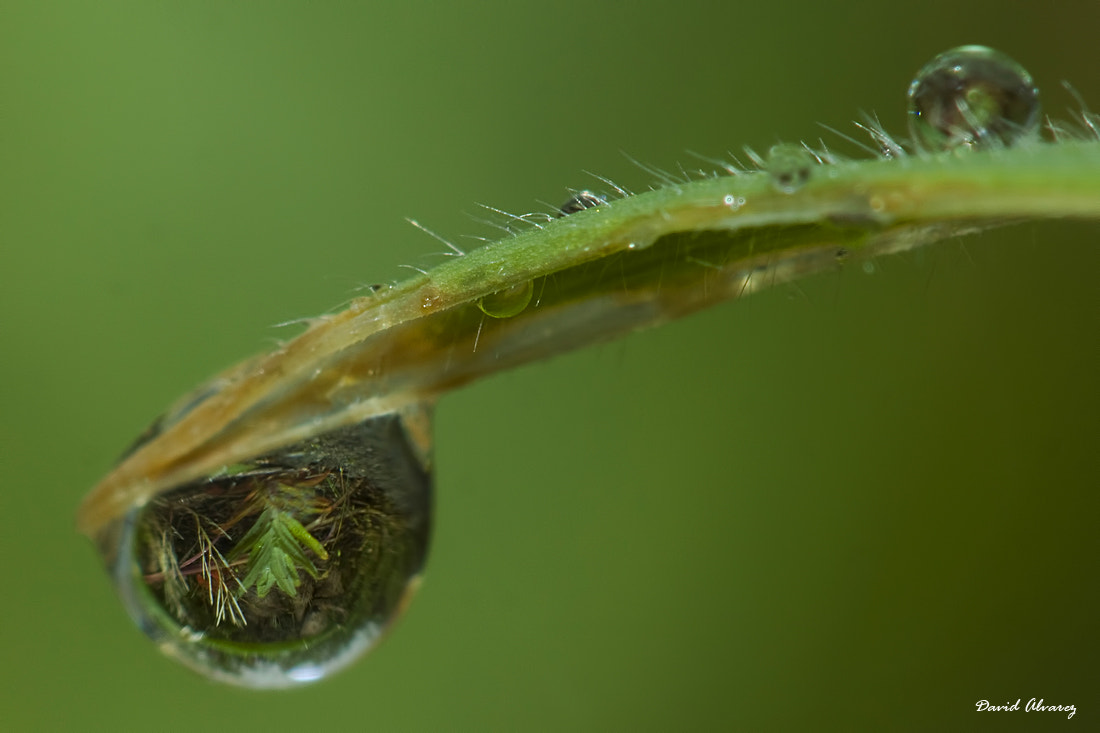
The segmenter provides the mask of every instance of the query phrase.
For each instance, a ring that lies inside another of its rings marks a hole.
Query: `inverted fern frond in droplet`
[[[290,512],[273,507],[267,507],[249,530],[230,553],[228,558],[231,562],[247,556],[246,573],[241,582],[244,590],[254,588],[258,597],[264,598],[274,585],[288,596],[296,596],[300,582],[299,569],[314,578],[318,578],[318,570],[307,551],[324,560],[328,560],[328,554],[323,547]]]

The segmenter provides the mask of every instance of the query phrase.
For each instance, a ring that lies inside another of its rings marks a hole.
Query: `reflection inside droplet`
[[[909,88],[909,126],[914,142],[924,150],[933,151],[967,147],[989,147],[1008,146],[1037,133],[1040,117],[1039,92],[1025,68],[1004,54],[983,46],[970,45],[956,48],[939,55],[921,69]]]
[[[432,484],[429,451],[421,426],[410,430],[404,414],[392,413],[322,435],[232,467],[217,475],[164,493],[131,512],[100,537],[125,607],[142,629],[168,653],[207,676],[230,683],[259,688],[286,687],[319,679],[355,660],[377,640],[385,626],[400,612],[423,566],[429,541]]]
[[[803,187],[810,179],[814,158],[802,145],[788,143],[774,145],[769,151],[765,162],[767,171],[774,187],[782,193],[793,193]]]

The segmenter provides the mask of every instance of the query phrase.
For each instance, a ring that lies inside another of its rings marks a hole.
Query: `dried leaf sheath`
[[[79,529],[93,537],[113,518],[166,489],[315,434],[415,403],[429,402],[445,391],[492,372],[657,323],[780,282],[861,258],[923,245],[962,232],[1024,219],[1100,217],[1100,150],[1095,142],[1065,142],[815,166],[805,185],[790,193],[776,188],[766,173],[723,177],[670,186],[581,211],[515,237],[457,257],[426,274],[353,302],[345,311],[318,318],[306,332],[274,352],[233,368],[181,403],[187,406],[121,463],[91,493],[79,512]],[[533,283],[533,298],[526,308],[508,318],[493,318],[476,306],[479,299],[526,282]]]

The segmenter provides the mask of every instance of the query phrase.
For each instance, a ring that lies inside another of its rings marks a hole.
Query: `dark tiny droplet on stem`
[[[585,209],[596,207],[606,203],[605,199],[588,190],[582,190],[569,198],[559,209],[558,217],[562,217],[571,214],[579,212]]]

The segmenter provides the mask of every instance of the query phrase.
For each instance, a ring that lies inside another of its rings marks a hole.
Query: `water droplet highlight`
[[[1026,69],[1005,54],[983,46],[969,45],[955,48],[936,57],[918,72],[908,91],[910,132],[914,143],[927,152],[961,148],[987,148],[1008,146],[1037,134],[1040,118],[1039,91]]]
[[[354,661],[376,643],[385,627],[403,610],[425,562],[430,531],[432,478],[427,438],[398,412],[324,434],[232,467],[219,474],[163,493],[114,522],[99,540],[120,595],[131,617],[166,653],[212,679],[253,688],[282,688],[318,680]]]
[[[815,160],[811,154],[801,145],[788,143],[775,145],[769,150],[765,163],[765,167],[775,188],[782,193],[793,193],[801,188],[809,181]]]
[[[589,208],[594,208],[606,203],[606,200],[592,192],[587,190],[582,190],[570,197],[559,209],[558,216],[561,217],[582,211]]]
[[[517,315],[527,308],[533,297],[534,287],[533,281],[527,281],[484,296],[477,301],[477,305],[483,313],[494,318],[509,318]]]

